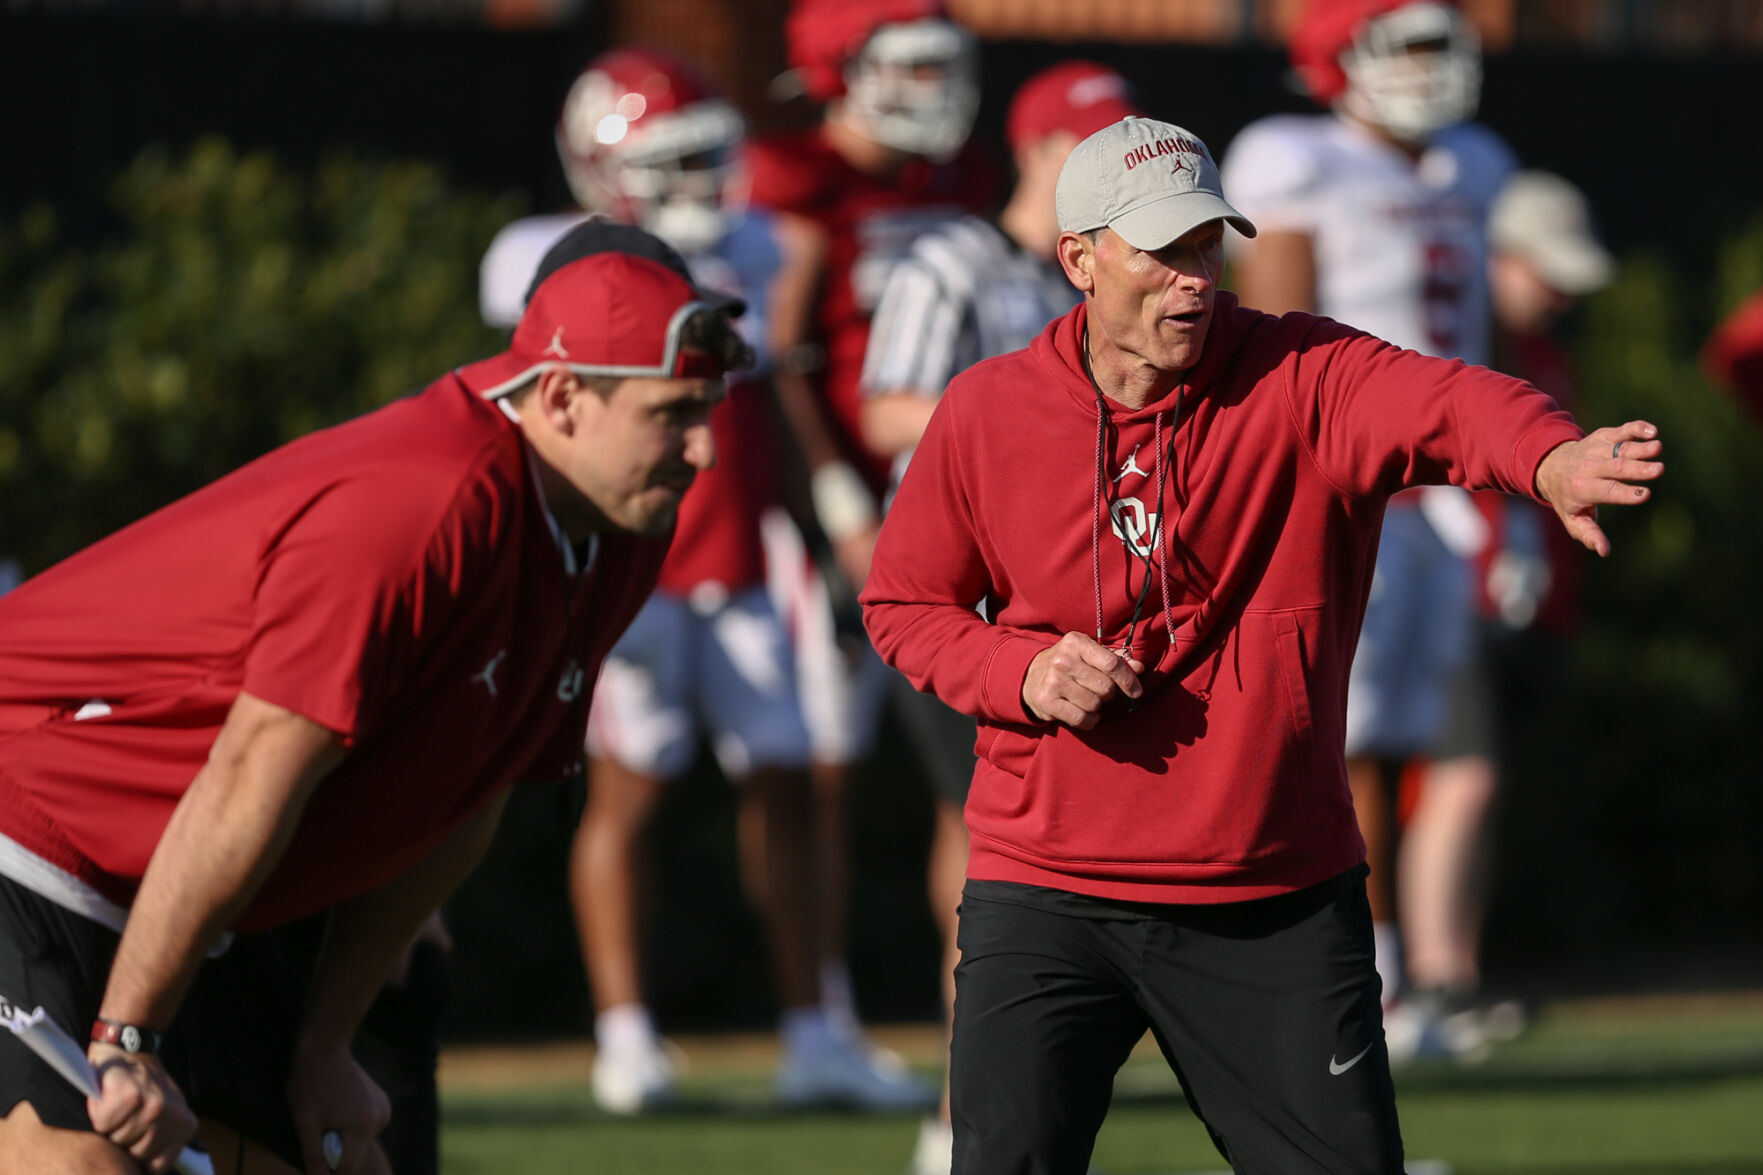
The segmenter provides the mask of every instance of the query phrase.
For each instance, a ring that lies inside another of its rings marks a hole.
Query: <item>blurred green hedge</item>
[[[308,174],[294,172],[266,153],[241,154],[211,138],[178,156],[150,149],[116,180],[110,197],[123,231],[85,247],[61,241],[54,208],[37,205],[0,231],[0,547],[34,571],[284,441],[419,388],[454,365],[499,349],[501,342],[477,319],[476,266],[495,230],[523,211],[521,200],[456,190],[432,165],[332,158]]]
[[[1536,707],[1530,730],[1511,758],[1489,950],[1515,968],[1541,958],[1579,975],[1699,971],[1710,979],[1753,980],[1763,975],[1763,841],[1763,751],[1754,730],[1763,704],[1762,520],[1757,507],[1763,433],[1726,392],[1710,386],[1697,366],[1697,352],[1715,325],[1749,293],[1763,286],[1763,214],[1703,255],[1644,253],[1624,258],[1617,282],[1588,301],[1576,342],[1581,418],[1590,426],[1643,418],[1656,422],[1666,443],[1666,475],[1647,507],[1601,512],[1614,549],[1605,561],[1586,555],[1583,627]]]

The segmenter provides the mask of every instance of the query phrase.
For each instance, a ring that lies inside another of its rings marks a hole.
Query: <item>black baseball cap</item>
[[[530,302],[539,285],[555,271],[577,260],[602,253],[621,253],[647,259],[669,268],[692,284],[699,300],[732,318],[742,315],[748,306],[741,298],[698,287],[682,256],[664,241],[640,228],[595,215],[574,227],[550,248],[540,262],[523,300]]]

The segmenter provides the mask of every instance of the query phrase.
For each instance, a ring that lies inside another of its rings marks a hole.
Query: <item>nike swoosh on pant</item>
[[[1372,1046],[1368,1044],[1362,1051],[1344,1063],[1337,1063],[1331,1055],[1329,1066],[1330,1076],[1339,1076],[1354,1067],[1370,1050]]]

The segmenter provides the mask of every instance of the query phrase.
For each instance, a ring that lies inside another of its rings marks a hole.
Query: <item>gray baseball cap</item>
[[[1089,136],[1074,149],[1060,171],[1056,191],[1056,212],[1060,231],[1083,232],[1108,226],[1137,250],[1158,250],[1201,224],[1222,218],[1248,238],[1257,235],[1254,225],[1223,199],[1217,167],[1201,139],[1179,126],[1143,117],[1126,117]]]
[[[1596,236],[1590,206],[1582,191],[1560,176],[1541,171],[1519,171],[1509,178],[1491,207],[1488,228],[1491,246],[1495,251],[1515,253],[1530,262],[1545,282],[1566,295],[1581,296],[1608,285],[1614,276],[1615,262]]]

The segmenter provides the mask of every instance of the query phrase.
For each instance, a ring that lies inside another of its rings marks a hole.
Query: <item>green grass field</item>
[[[1763,993],[1569,1002],[1544,1007],[1526,1035],[1474,1067],[1423,1063],[1398,1072],[1398,1090],[1409,1159],[1447,1163],[1452,1175],[1716,1175],[1763,1172]],[[735,1175],[901,1175],[918,1126],[913,1116],[785,1115],[770,1108],[767,1083],[772,1057],[768,1042],[713,1038],[685,1043],[690,1065],[678,1111],[636,1120],[612,1120],[593,1111],[585,1084],[588,1052],[578,1045],[523,1051],[460,1050],[443,1060],[443,1170],[449,1175],[576,1175],[680,1175],[713,1172]],[[1098,1143],[1094,1168],[1103,1175],[1163,1175],[1221,1171],[1222,1164],[1153,1048],[1142,1047],[1119,1076],[1113,1110]],[[922,1030],[883,1034],[908,1058],[934,1074],[935,1034]]]

